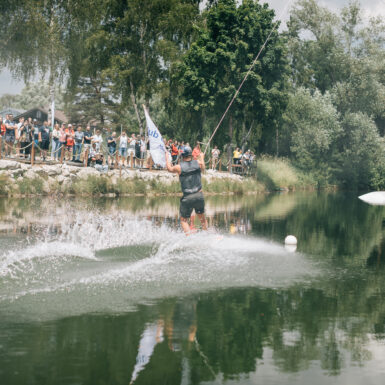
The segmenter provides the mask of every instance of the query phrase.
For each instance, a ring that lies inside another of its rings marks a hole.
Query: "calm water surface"
[[[178,198],[72,199],[42,199],[0,200],[0,385],[29,384],[295,384],[383,384],[385,380],[385,208],[366,205],[354,195],[340,194],[294,193],[278,195],[245,197],[207,197],[207,210],[211,230],[207,233],[198,232],[187,239],[178,228]],[[296,252],[287,251],[282,243],[287,234],[296,234],[299,244]]]

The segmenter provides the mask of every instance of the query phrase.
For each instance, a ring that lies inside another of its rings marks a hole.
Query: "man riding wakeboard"
[[[202,191],[201,176],[201,171],[205,170],[204,155],[202,152],[198,159],[194,160],[192,157],[192,148],[187,146],[182,151],[180,164],[172,166],[166,151],[166,167],[169,172],[178,174],[181,185],[183,196],[180,201],[180,219],[182,228],[187,236],[190,234],[190,227],[188,222],[194,209],[201,223],[203,230],[207,230],[207,222],[204,213],[205,202]]]

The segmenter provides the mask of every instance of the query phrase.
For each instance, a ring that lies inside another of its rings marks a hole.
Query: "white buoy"
[[[287,237],[286,235],[285,241],[285,245],[297,245],[297,239],[296,237],[292,235],[288,235]]]
[[[289,252],[295,252],[297,248],[297,241],[296,237],[292,235],[287,235],[285,239],[285,249]]]
[[[385,191],[376,191],[378,192],[373,192],[359,196],[359,199],[369,204],[374,205],[385,205]]]
[[[297,249],[297,245],[291,245],[285,244],[285,247],[284,245],[285,250],[291,253],[294,253]]]

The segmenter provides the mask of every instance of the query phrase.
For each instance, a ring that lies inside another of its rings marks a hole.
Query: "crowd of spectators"
[[[4,120],[0,117],[0,124],[4,157],[13,157],[14,151],[17,158],[31,159],[32,142],[35,150],[39,155],[41,160],[82,162],[88,166],[94,166],[102,171],[120,165],[128,167],[149,168],[158,166],[152,164],[149,141],[145,136],[133,134],[129,135],[123,130],[118,134],[109,130],[103,132],[88,125],[84,128],[79,124],[55,124],[52,130],[49,121],[40,122],[35,119],[20,117],[19,122],[15,122],[12,115],[7,115]],[[186,146],[192,147],[187,142],[170,139],[165,141],[165,147],[171,155],[173,165],[177,163],[181,154]],[[237,165],[250,165],[254,158],[254,154],[249,150],[244,153],[237,147],[233,154],[233,162]],[[217,169],[221,153],[216,145],[211,151],[210,168]],[[192,156],[196,160],[201,153],[201,143],[197,142],[193,149]]]
[[[233,152],[233,163],[236,165],[242,165],[248,167],[252,164],[255,158],[255,155],[253,151],[249,150],[242,152],[242,150],[241,149],[237,147]]]

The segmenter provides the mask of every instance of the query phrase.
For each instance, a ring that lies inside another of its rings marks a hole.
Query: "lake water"
[[[85,384],[313,384],[383,384],[385,379],[385,208],[366,205],[354,195],[336,193],[292,193],[278,195],[239,197],[206,197],[210,232],[199,232],[186,238],[178,228],[178,198],[62,199],[43,199],[37,198],[0,200],[0,385]],[[294,252],[285,249],[283,242],[288,233],[298,237],[298,249]]]

